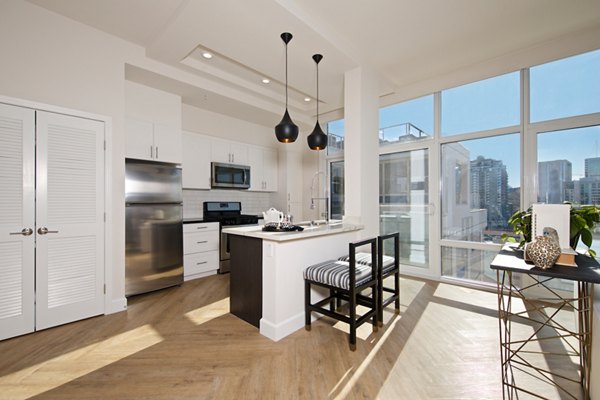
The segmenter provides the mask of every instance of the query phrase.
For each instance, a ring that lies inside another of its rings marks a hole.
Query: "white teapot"
[[[281,212],[272,207],[268,210],[269,211],[263,212],[263,218],[264,216],[265,223],[280,223],[282,222],[284,218],[284,214]]]

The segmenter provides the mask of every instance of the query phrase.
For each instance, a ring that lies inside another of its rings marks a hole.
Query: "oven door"
[[[230,271],[230,263],[229,240],[229,235],[221,232],[220,235],[220,260],[219,273],[226,273]]]

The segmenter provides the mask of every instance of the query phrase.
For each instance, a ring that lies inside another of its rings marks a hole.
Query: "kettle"
[[[265,223],[280,223],[282,222],[284,218],[284,214],[281,212],[272,207],[268,210],[269,211],[263,212],[263,218],[264,216]]]

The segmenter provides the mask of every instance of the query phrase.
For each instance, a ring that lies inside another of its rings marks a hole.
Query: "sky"
[[[530,68],[530,123],[600,112],[600,50],[587,53]],[[519,71],[442,91],[441,122],[442,137],[446,138],[452,135],[520,125],[520,75]],[[556,132],[538,133],[538,162],[565,159],[572,162],[573,180],[584,176],[584,159],[600,156],[600,127],[587,127]],[[460,142],[470,151],[472,160],[480,156],[503,161],[507,168],[509,186],[520,187],[520,135],[516,134]],[[433,94],[380,109],[380,129],[409,122],[433,137]],[[328,123],[329,132],[343,135],[344,125],[342,119]]]

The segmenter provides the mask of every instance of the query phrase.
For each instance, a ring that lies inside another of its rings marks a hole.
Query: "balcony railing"
[[[411,123],[403,123],[401,124],[393,125],[379,129],[379,137],[380,145],[392,144],[393,143],[405,142],[429,138],[429,136],[422,130]]]
[[[411,123],[403,123],[381,128],[379,131],[379,139],[380,145],[386,145],[396,143],[407,142],[424,139],[431,138],[429,135],[422,130]],[[328,154],[333,154],[344,150],[344,136],[331,133],[328,133]]]

